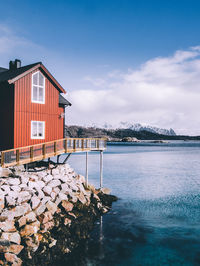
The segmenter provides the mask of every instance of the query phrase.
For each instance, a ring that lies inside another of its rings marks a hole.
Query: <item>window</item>
[[[45,122],[41,121],[31,121],[31,139],[44,139],[45,137]]]
[[[42,75],[40,71],[38,71],[32,75],[32,102],[37,103],[45,104],[45,79],[43,75]]]

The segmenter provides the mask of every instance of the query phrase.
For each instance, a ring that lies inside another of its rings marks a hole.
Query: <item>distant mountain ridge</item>
[[[138,123],[133,124],[128,122],[120,122],[119,125],[113,126],[107,123],[106,123],[102,126],[98,126],[94,124],[93,127],[98,128],[104,128],[108,130],[116,129],[114,130],[121,129],[131,129],[131,130],[139,132],[140,131],[147,131],[153,133],[159,134],[161,135],[176,136],[176,134],[174,130],[172,128],[168,129],[161,128],[153,126],[147,125],[142,124]]]
[[[73,125],[69,126],[65,126],[65,136],[68,137],[80,138],[95,137],[105,137],[110,141],[122,141],[123,138],[131,137],[132,138],[136,138],[140,140],[200,140],[200,136],[195,136],[173,135],[168,135],[160,134],[145,130],[135,131],[137,130],[127,129],[111,129],[91,127],[85,127],[76,125]]]

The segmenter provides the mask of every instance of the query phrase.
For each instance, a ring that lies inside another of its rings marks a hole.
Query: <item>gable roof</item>
[[[0,67],[0,73],[8,70],[8,69]]]
[[[59,93],[59,104],[62,105],[71,106],[72,104],[66,99],[61,95]]]
[[[39,62],[25,66],[12,70],[8,70],[1,72],[0,73],[0,82],[4,82],[6,81],[10,84],[14,83],[16,81],[24,76],[28,74],[32,71],[38,68],[40,68],[51,80],[59,91],[63,93],[67,93],[66,92],[64,89],[43,65],[42,62]]]

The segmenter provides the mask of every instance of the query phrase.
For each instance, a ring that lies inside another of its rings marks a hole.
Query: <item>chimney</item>
[[[16,61],[10,61],[9,64],[9,70],[15,70],[21,67],[21,60],[17,59],[14,60]]]

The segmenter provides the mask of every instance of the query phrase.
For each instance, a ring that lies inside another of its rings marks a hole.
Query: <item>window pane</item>
[[[34,85],[38,85],[38,73],[34,74],[33,75],[33,83]]]
[[[37,99],[41,102],[43,102],[44,98],[43,100],[44,97],[43,96],[43,88],[39,87],[39,99]]]
[[[38,88],[35,86],[33,86],[33,99],[34,101],[38,101],[38,97],[37,94]]]
[[[39,84],[40,86],[44,86],[44,78],[42,74],[40,72],[39,75]]]
[[[43,137],[43,125],[45,125],[41,122],[38,122],[38,135],[39,137]]]
[[[32,122],[32,126],[31,130],[32,134],[33,137],[37,137],[37,122]]]

